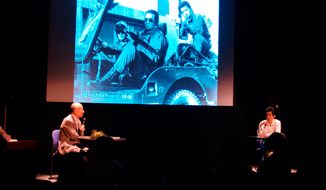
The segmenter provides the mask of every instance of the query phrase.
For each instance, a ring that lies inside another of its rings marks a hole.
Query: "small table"
[[[108,136],[114,139],[116,143],[117,142],[123,142],[127,140],[126,138],[122,138],[118,136]],[[97,139],[92,138],[89,136],[79,136],[78,139],[83,140],[87,140],[94,141]]]
[[[266,136],[246,136],[249,138],[257,139],[261,139],[265,140],[269,138]]]

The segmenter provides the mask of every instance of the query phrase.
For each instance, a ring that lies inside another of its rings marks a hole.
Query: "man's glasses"
[[[154,19],[152,18],[145,18],[144,20],[145,24],[147,21],[152,23],[153,21],[154,23]]]
[[[122,33],[123,34],[127,33],[127,29],[126,28],[124,29],[120,30],[122,29],[116,29],[116,33],[118,34]]]
[[[117,30],[116,33],[118,34],[122,33],[120,34],[124,34],[127,33],[122,30]]]

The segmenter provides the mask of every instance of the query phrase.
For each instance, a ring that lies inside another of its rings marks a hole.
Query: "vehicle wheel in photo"
[[[188,90],[184,89],[179,89],[169,94],[166,99],[164,103],[164,104],[171,105],[201,105],[200,101],[196,95],[192,92]]]

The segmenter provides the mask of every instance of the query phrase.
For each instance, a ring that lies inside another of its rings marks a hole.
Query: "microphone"
[[[82,126],[85,124],[86,118],[84,117],[83,119]],[[78,135],[80,133],[80,129],[78,127]],[[84,132],[81,134],[79,135],[84,136]],[[84,128],[85,128],[85,127],[84,126]]]

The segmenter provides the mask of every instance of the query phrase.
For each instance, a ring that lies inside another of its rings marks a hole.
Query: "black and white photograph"
[[[77,0],[76,21],[74,95],[74,101],[82,102],[101,103],[185,105],[204,105],[217,106],[218,68],[218,7],[211,10],[204,10],[202,5],[195,1],[184,1],[179,4],[179,0],[157,1],[142,0],[137,3],[130,0],[115,1],[103,0]]]

